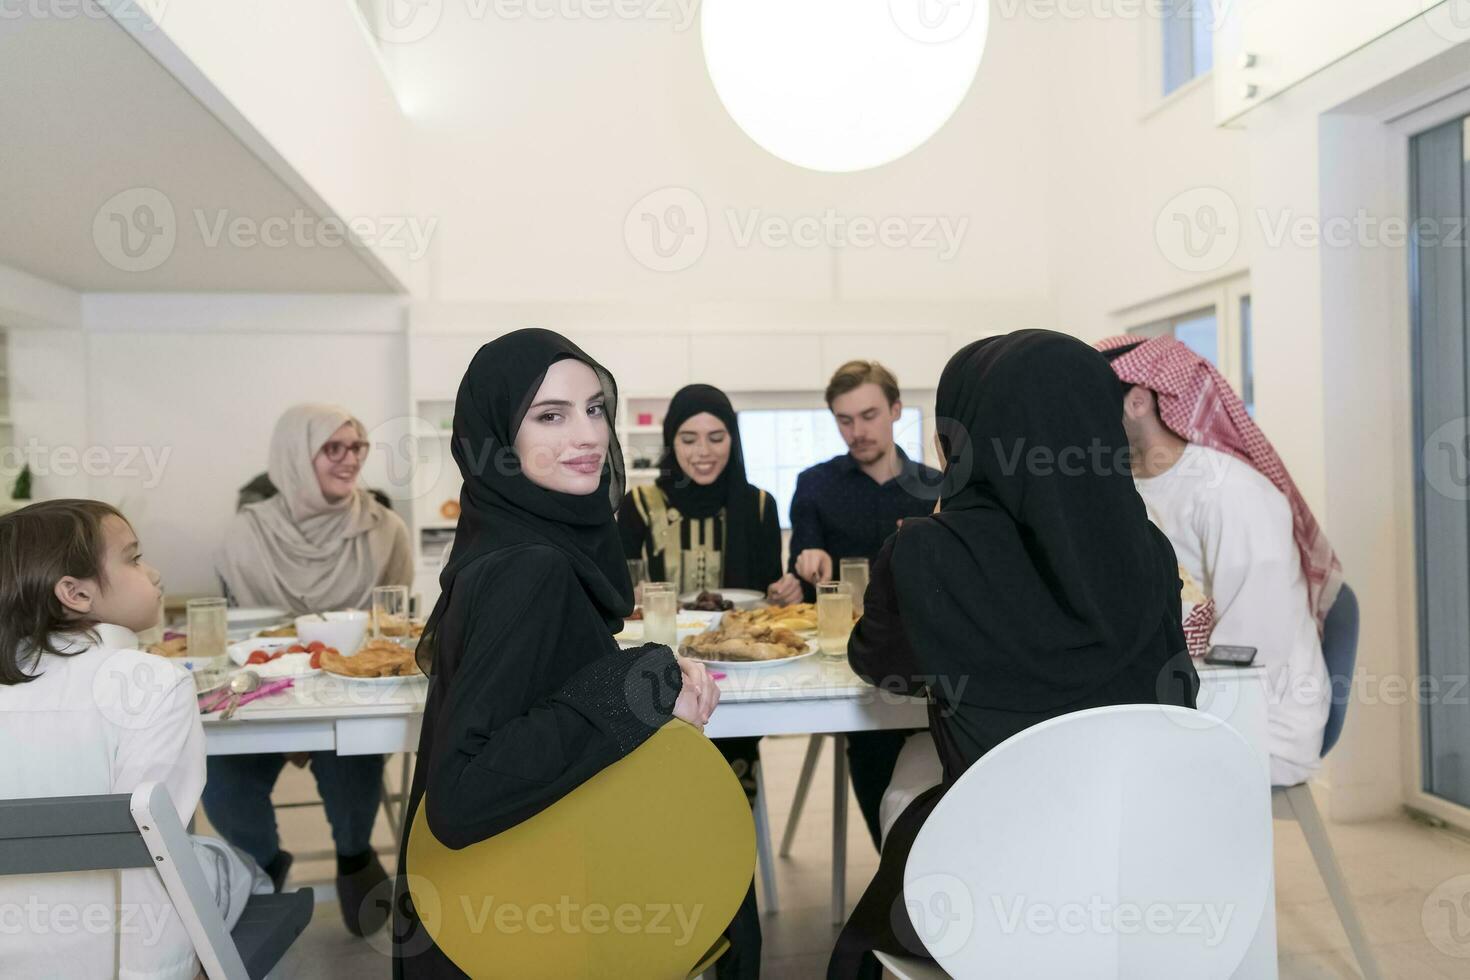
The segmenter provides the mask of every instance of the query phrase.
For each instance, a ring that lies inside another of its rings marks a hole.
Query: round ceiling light
[[[802,167],[827,172],[852,172],[879,166],[909,153],[938,131],[951,116],[971,86],[983,53],[988,29],[988,0],[704,0],[700,14],[703,48],[712,83],[726,110],[749,137],[775,156]]]

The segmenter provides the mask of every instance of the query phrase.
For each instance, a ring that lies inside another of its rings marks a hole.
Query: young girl
[[[161,595],[158,573],[144,562],[134,529],[113,507],[88,499],[41,502],[0,518],[0,791],[7,799],[130,793],[143,782],[163,782],[184,824],[192,818],[205,782],[205,744],[191,676],[176,663],[138,651],[136,633],[156,626]],[[151,868],[130,871],[0,877],[0,959],[5,977],[194,977],[200,968],[190,942],[157,874]],[[228,927],[235,925],[251,891],[270,891],[270,879],[221,841],[195,837],[195,849]]]

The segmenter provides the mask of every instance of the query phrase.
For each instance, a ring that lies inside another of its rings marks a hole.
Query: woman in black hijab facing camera
[[[928,693],[931,736],[943,767],[943,782],[918,796],[892,825],[885,842],[878,871],[840,936],[829,967],[829,978],[879,977],[873,949],[913,956],[927,956],[903,909],[903,868],[918,831],[945,791],[978,759],[1008,737],[1052,717],[1107,704],[1162,703],[1194,707],[1198,681],[1186,651],[1180,621],[1178,565],[1168,540],[1149,521],[1128,467],[1119,386],[1104,357],[1077,339],[1049,331],[1027,330],[972,343],[952,357],[940,379],[936,408],[945,474],[939,513],[905,522],[875,559],[863,615],[849,641],[848,660],[859,674],[892,690],[905,684],[910,693]]]
[[[736,412],[724,392],[710,385],[695,384],[680,389],[672,398],[663,423],[663,450],[656,484],[632,489],[619,507],[618,520],[626,557],[646,560],[650,581],[671,581],[680,593],[731,588],[752,589],[766,594],[779,605],[801,601],[800,582],[782,572],[780,523],[775,499],[747,480]]]
[[[645,560],[650,581],[671,581],[679,593],[737,588],[757,590],[782,605],[801,601],[801,584],[792,573],[783,574],[781,533],[777,504],[769,493],[748,483],[736,413],[726,393],[710,385],[696,384],[681,388],[672,398],[663,423],[663,449],[656,484],[634,488],[625,496],[617,514],[625,557]],[[733,948],[715,967],[720,980],[745,980],[759,975],[761,949],[760,922],[753,884],[728,934]],[[756,791],[755,766],[759,757],[759,737],[715,739],[753,805]]]
[[[612,511],[623,490],[622,459],[612,430],[617,388],[610,375],[565,338],[549,331],[527,328],[484,345],[472,360],[457,395],[451,451],[464,479],[459,523],[451,555],[440,579],[442,592],[418,647],[419,662],[431,679],[406,822],[410,827],[419,806],[427,805],[427,823],[437,840],[456,849],[489,838],[532,817],[635,749],[673,716],[702,728],[718,700],[718,689],[698,663],[677,661],[668,647],[650,644],[623,652],[611,638],[632,608],[632,595]],[[394,977],[460,977],[465,976],[420,930],[411,901],[400,891],[394,928]],[[409,874],[406,845],[400,855],[399,877]],[[631,675],[660,682],[627,683]]]

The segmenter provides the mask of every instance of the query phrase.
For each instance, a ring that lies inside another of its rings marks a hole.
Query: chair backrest
[[[130,814],[130,794],[118,794],[0,801],[0,876],[9,875],[88,871],[148,867],[155,863]]]
[[[1186,708],[1127,704],[1066,714],[1023,731],[985,755],[945,795],[921,829],[906,864],[904,893],[910,919],[936,961],[952,976],[1123,978],[1131,980],[1230,977],[1246,954],[1265,908],[1272,868],[1270,782],[1260,755],[1228,724]]]
[[[433,799],[420,802],[409,835],[405,882],[426,933],[459,968],[471,976],[544,977],[602,976],[675,978],[688,975],[721,936],[750,887],[756,858],[752,814],[740,784],[709,739],[678,720],[666,725],[632,753],[608,767],[537,815],[484,841],[454,851],[435,839],[426,818]]]
[[[1321,755],[1325,756],[1337,742],[1343,727],[1351,691],[1359,633],[1359,606],[1354,591],[1344,582],[1337,597],[1324,619],[1322,635],[1322,651],[1331,685],[1331,701],[1324,731]]]
[[[213,894],[207,884],[192,845],[163,783],[143,783],[131,794],[0,800],[0,876],[10,875],[151,868],[157,873],[208,977],[244,980],[249,974],[223,922]]]

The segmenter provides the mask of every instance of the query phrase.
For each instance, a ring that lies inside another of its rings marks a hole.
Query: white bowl
[[[318,640],[338,650],[344,656],[352,656],[363,642],[370,617],[367,611],[359,610],[325,611],[326,622],[313,615],[297,616],[295,622],[299,642],[304,645]]]

